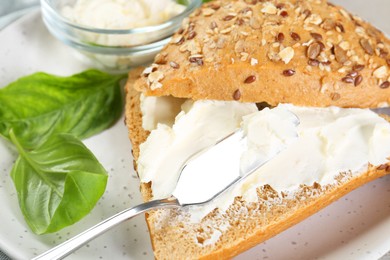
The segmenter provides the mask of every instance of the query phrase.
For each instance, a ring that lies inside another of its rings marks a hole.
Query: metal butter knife
[[[175,189],[170,198],[150,201],[125,210],[99,223],[80,234],[70,239],[42,254],[32,259],[35,260],[45,260],[62,259],[88,242],[115,226],[138,215],[154,209],[169,208],[181,208],[191,206],[204,204],[212,200],[252,173],[270,160],[285,148],[276,149],[268,158],[251,164],[245,171],[240,173],[240,158],[242,154],[246,149],[246,138],[242,129],[239,129],[216,143],[216,144],[203,150],[189,158],[183,166]],[[199,187],[194,185],[187,185],[195,182],[201,172],[201,175],[210,177],[216,180],[209,180],[213,188],[207,189],[203,186]],[[197,196],[187,196],[195,193]]]
[[[383,108],[379,108],[371,109],[371,111],[376,112],[374,113],[385,115],[390,116],[390,107],[385,107]]]

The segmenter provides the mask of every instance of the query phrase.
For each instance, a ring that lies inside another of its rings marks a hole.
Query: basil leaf
[[[78,221],[90,212],[104,192],[107,181],[107,173],[94,156],[78,139],[69,134],[54,134],[38,148],[31,151],[26,151],[21,145],[11,129],[10,134],[11,141],[15,144],[20,155],[16,161],[11,172],[11,176],[13,180],[17,191],[20,207],[27,223],[35,234],[43,234],[57,231]]]
[[[123,107],[123,103],[119,81],[124,78],[124,75],[111,75],[95,70],[89,70],[69,77],[63,77],[55,76],[44,73],[37,73],[21,78],[0,90],[0,134],[9,140],[9,133],[12,128],[22,145],[29,150],[36,147],[44,140],[48,138],[51,134],[64,132],[73,134],[79,138],[89,137],[112,125],[121,115]]]

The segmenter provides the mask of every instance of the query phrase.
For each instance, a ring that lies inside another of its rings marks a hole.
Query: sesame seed
[[[276,40],[280,43],[282,43],[284,41],[285,37],[283,33],[278,33],[276,37]]]
[[[379,166],[376,168],[379,170],[385,170],[387,168],[387,164],[383,164]]]
[[[386,89],[390,87],[390,82],[388,81],[384,81],[380,86],[381,89]]]
[[[253,67],[254,66],[258,64],[258,60],[254,58],[252,58],[250,59],[250,63]]]
[[[387,77],[387,69],[385,65],[382,66],[376,69],[375,70],[373,73],[374,76],[379,79],[383,79],[383,78]],[[375,67],[377,67],[376,64]]]
[[[339,46],[337,45],[335,45],[333,49],[332,47],[336,60],[341,64],[344,64],[348,59],[348,58],[345,51]]]
[[[190,63],[195,63],[200,66],[204,65],[203,64],[203,60],[202,57],[190,57],[189,59]]]
[[[288,12],[286,11],[282,11],[280,14],[280,16],[285,17],[283,18],[288,17]]]
[[[174,44],[179,45],[180,45],[185,41],[184,37],[182,37]]]
[[[349,84],[354,83],[354,79],[351,77],[347,77],[349,76],[342,78],[341,80],[344,82]]]
[[[319,66],[319,62],[320,63],[318,60],[314,59],[309,59],[308,62],[309,65],[312,66]]]
[[[361,85],[359,84],[363,81],[363,77],[360,75],[359,75],[355,78],[354,85],[355,86]]]
[[[250,75],[252,76],[248,76],[244,81],[245,84],[249,84],[254,82],[255,80],[256,82],[256,76],[254,75]]]
[[[319,41],[317,43],[319,44],[320,48],[320,50],[321,52],[325,50],[326,48],[323,42]]]
[[[197,34],[195,31],[190,31],[188,35],[187,40],[190,40],[194,38]]]
[[[172,61],[168,64],[174,69],[179,69],[180,67],[181,66],[177,63],[173,61]]]
[[[218,10],[220,7],[220,5],[216,3],[213,3],[209,5],[210,8],[214,10]]]
[[[240,18],[236,20],[235,24],[240,26],[244,24],[245,23],[244,19]]]
[[[350,77],[355,78],[358,74],[358,72],[357,71],[353,71],[349,73],[348,72],[347,77]]]
[[[288,77],[292,76],[296,73],[295,70],[289,69],[285,70],[284,69],[283,74],[284,76]]]
[[[160,65],[165,64],[166,64],[167,60],[166,59],[166,55],[163,55],[160,53],[155,56],[155,61],[154,61],[155,63]]]
[[[261,10],[262,13],[274,15],[275,14],[277,14],[277,8],[272,3],[268,2],[264,4],[262,9]]]
[[[351,15],[346,11],[343,9],[341,9],[339,10],[342,15],[349,20],[351,20]]]
[[[360,41],[360,44],[367,54],[372,55],[374,54],[374,50],[371,45],[369,41],[366,39],[362,38]]]
[[[320,41],[323,39],[322,35],[318,33],[310,33],[310,34],[315,40]]]
[[[189,24],[188,30],[189,32],[194,30],[195,26],[196,25],[192,22],[190,23]]]
[[[239,13],[245,14],[246,13],[253,10],[252,9],[251,7],[246,7],[242,9],[242,11],[241,9]]]
[[[214,30],[214,29],[218,27],[217,23],[214,21],[213,20],[210,24],[210,29]]]
[[[336,25],[336,30],[339,32],[344,33],[345,31],[344,26],[340,23],[336,23],[335,27]]]
[[[294,33],[296,32],[291,32],[293,33],[290,33],[291,38],[296,41],[300,41],[301,39],[299,35],[300,34]]]
[[[328,18],[327,20],[326,18],[322,24],[323,29],[327,30],[328,31],[332,30],[335,26],[335,22],[332,19]]]
[[[287,64],[292,60],[295,54],[294,49],[291,47],[287,47],[283,49],[278,53],[279,58],[281,58],[284,63]]]
[[[307,52],[307,57],[310,59],[316,59],[319,55],[321,51],[321,49],[320,45],[316,42],[314,43],[313,43],[308,47]]]
[[[238,89],[234,91],[233,95],[233,99],[235,100],[239,100],[241,97],[241,93],[239,89]]]
[[[228,21],[232,20],[235,16],[232,15],[228,15],[226,16],[221,20],[225,21]]]
[[[220,33],[225,34],[226,34],[230,33],[233,29],[232,25],[231,27],[226,28],[220,31]]]
[[[210,8],[204,8],[203,11],[203,15],[206,17],[213,15],[215,12],[216,11]]]
[[[363,70],[365,67],[365,65],[357,64],[355,65],[351,68],[355,71],[359,71],[358,72]]]

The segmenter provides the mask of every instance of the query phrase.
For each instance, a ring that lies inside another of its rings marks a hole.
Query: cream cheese
[[[61,12],[63,16],[72,22],[79,25],[96,29],[121,30],[125,30],[150,26],[158,25],[181,13],[185,10],[186,6],[178,4],[175,0],[76,0],[63,6]],[[86,42],[103,46],[124,47],[143,45],[161,39],[160,32],[155,32],[131,34],[125,34],[84,32],[84,33],[79,32],[79,36]],[[128,71],[130,65],[146,63],[150,62],[157,53],[140,54],[132,53],[127,55],[97,54],[90,52],[83,52],[97,66],[111,69]]]
[[[311,185],[315,182],[324,185],[335,182],[335,177],[341,173],[348,172],[357,175],[367,170],[368,164],[379,165],[388,161],[390,154],[390,124],[373,112],[367,109],[344,109],[335,107],[325,108],[308,108],[289,105],[280,105],[279,107],[287,109],[297,115],[300,121],[298,128],[299,138],[271,161],[248,178],[247,184],[237,188],[236,194],[242,194],[247,201],[257,201],[256,187],[267,184],[277,191],[291,191],[296,189],[302,184]]]
[[[243,120],[241,125],[247,140],[247,149],[243,154],[240,161],[242,173],[247,173],[255,166],[261,164],[270,159],[283,150],[294,141],[298,137],[297,130],[297,125],[299,125],[299,119],[291,112],[281,107],[278,107],[271,110],[268,108],[243,117]]]
[[[62,12],[65,17],[78,24],[94,28],[107,29],[130,29],[148,26],[157,25],[184,11],[185,6],[179,4],[173,0],[92,0],[77,0],[72,6],[68,5],[64,7]]]
[[[171,96],[167,96],[157,97],[151,96],[146,98],[142,93],[141,96],[141,111],[143,115],[142,123],[142,127],[146,130],[151,131],[157,128],[157,124],[159,123],[167,125],[171,127],[174,123],[175,117],[181,110],[181,106],[185,101],[185,99],[175,98]]]
[[[277,136],[288,136],[297,131],[299,137],[293,142],[288,142],[285,149],[245,180],[237,185],[232,190],[206,205],[189,210],[194,221],[198,221],[214,209],[226,210],[233,201],[236,196],[242,196],[246,201],[253,202],[257,201],[256,187],[268,184],[278,192],[294,192],[301,184],[312,185],[316,182],[322,185],[332,184],[340,173],[346,172],[356,175],[366,172],[369,164],[378,165],[388,162],[390,154],[390,124],[384,119],[367,109],[317,108],[298,107],[291,105],[280,105],[276,108],[256,112],[255,104],[244,104],[235,102],[213,101],[186,101],[182,107],[183,111],[177,116],[173,125],[158,124],[145,143],[141,145],[141,154],[138,161],[140,178],[142,182],[152,182],[153,195],[155,199],[169,196],[174,189],[177,179],[178,170],[187,157],[217,140],[232,131],[241,124],[246,130],[251,143],[248,147],[247,162],[256,159],[257,151],[260,157],[272,150],[273,146],[284,139]],[[295,114],[301,123],[294,131],[294,126],[276,120],[277,124],[272,123],[275,115],[284,116],[286,121],[293,120],[291,113]],[[262,119],[268,119],[269,128],[256,133],[257,126],[256,121],[262,113]],[[145,109],[144,118],[149,115]]]
[[[255,104],[244,104],[237,102],[203,101],[194,102],[189,99],[181,105],[182,111],[176,116],[174,126],[170,126],[161,122],[157,122],[157,128],[151,132],[148,138],[144,143],[140,145],[140,155],[137,162],[139,175],[142,182],[152,182],[153,196],[156,200],[170,196],[174,189],[179,176],[180,169],[185,161],[193,154],[211,145],[227,135],[239,127],[243,116],[257,111]],[[146,120],[150,120],[151,113],[145,112],[143,118]],[[144,97],[143,102],[144,104],[150,97]],[[152,115],[156,112],[151,111]],[[148,106],[142,105],[144,108]]]
[[[242,124],[243,129],[239,129],[224,139],[223,141],[211,146],[207,150],[195,155],[186,165],[172,194],[182,204],[194,204],[203,203],[211,199],[240,178],[244,177],[252,172],[275,156],[297,138],[297,134],[296,127],[298,123],[297,117],[290,112],[286,110],[276,108],[272,110],[266,109],[262,111],[258,111],[244,117]]]

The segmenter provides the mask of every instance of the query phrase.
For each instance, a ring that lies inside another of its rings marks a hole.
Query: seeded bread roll
[[[272,237],[303,220],[346,194],[352,190],[370,181],[390,173],[390,163],[375,167],[371,165],[367,172],[353,178],[350,173],[341,173],[336,179],[336,184],[322,186],[316,183],[310,186],[302,185],[296,191],[293,196],[284,196],[275,191],[268,185],[262,186],[257,189],[258,203],[249,203],[238,197],[225,213],[221,214],[218,210],[214,210],[199,223],[190,222],[188,215],[183,211],[166,209],[153,211],[145,215],[156,260],[157,259],[228,259]],[[139,156],[139,145],[145,141],[150,133],[142,128],[142,114],[140,110],[140,102],[139,93],[132,88],[132,80],[136,77],[131,72],[131,78],[127,85],[126,114],[126,123],[129,129],[129,136],[132,143],[135,169],[137,169],[136,162]],[[144,201],[150,201],[152,192],[151,185],[143,183],[141,189]],[[219,239],[214,243],[210,242],[215,235],[221,233]]]
[[[342,8],[320,0],[272,0],[268,1],[246,0],[223,0],[209,2],[193,13],[190,18],[183,21],[182,27],[173,37],[170,43],[156,56],[154,64],[145,70],[142,78],[135,83],[136,89],[148,95],[158,96],[165,95],[195,99],[238,100],[245,102],[266,102],[274,106],[280,103],[320,107],[333,105],[343,107],[381,107],[390,105],[390,42],[381,32],[359,18],[350,14]]]

